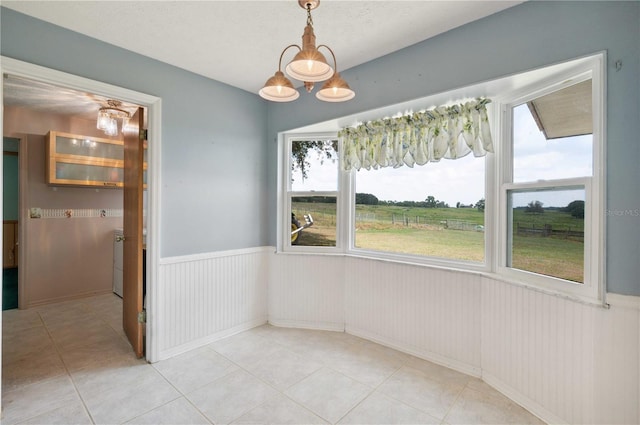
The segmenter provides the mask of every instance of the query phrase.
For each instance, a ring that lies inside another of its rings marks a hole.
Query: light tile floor
[[[2,402],[2,421],[4,425],[21,424],[408,424],[541,424],[537,418],[479,380],[420,359],[344,333],[278,328],[267,325],[250,330],[153,365],[135,358],[121,328],[122,302],[116,295],[104,295],[25,310],[3,311]]]

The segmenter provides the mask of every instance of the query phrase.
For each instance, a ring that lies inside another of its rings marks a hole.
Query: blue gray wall
[[[345,104],[323,104],[304,94],[295,104],[266,104],[254,95],[127,51],[2,8],[1,51],[3,55],[158,96],[163,99],[162,200],[162,256],[169,256],[275,244],[277,147],[275,141],[278,132],[417,98],[606,50],[609,60],[607,86],[607,210],[612,211],[640,211],[640,166],[640,107],[640,2],[529,2],[464,26],[366,64],[341,72],[357,93],[356,99]],[[607,216],[607,279],[610,292],[640,295],[640,217],[633,214]],[[623,62],[622,70],[616,71],[612,64],[619,59]],[[231,159],[243,158],[242,164],[232,164]]]
[[[128,51],[29,17],[2,7],[1,12],[1,55],[145,93],[162,98],[162,142],[161,253],[163,257],[268,245],[266,206],[270,196],[266,182],[267,153],[266,134],[267,104],[255,95]]]
[[[607,217],[607,282],[609,291],[622,294],[640,295],[640,169],[640,2],[581,2],[531,1],[466,25],[366,64],[340,72],[357,94],[353,101],[342,104],[324,104],[303,93],[295,104],[274,104],[269,106],[269,163],[276,164],[276,145],[272,142],[279,132],[401,102],[412,100],[441,92],[606,50],[609,62],[607,70],[607,208],[612,214]],[[269,170],[270,194],[276,192],[276,170],[274,165]],[[270,200],[270,223],[275,223],[276,200],[274,195]],[[622,70],[616,71],[612,64],[619,60],[623,62]],[[275,229],[271,229],[269,240],[274,245],[276,238]]]

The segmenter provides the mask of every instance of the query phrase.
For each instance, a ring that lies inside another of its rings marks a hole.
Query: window
[[[309,139],[297,138],[288,140],[287,146],[288,166],[287,210],[286,217],[291,219],[290,224],[291,233],[285,245],[292,247],[337,247],[337,221],[338,187],[339,176],[338,171],[338,143],[336,139],[324,138],[317,138]]]
[[[479,263],[483,263],[485,246],[484,233],[484,189],[485,159],[468,155],[456,160],[444,159],[424,166],[391,168],[383,168],[375,170],[361,170],[355,173],[355,220],[354,245],[356,249]]]
[[[281,251],[339,253],[473,270],[591,301],[600,298],[603,289],[604,217],[604,117],[603,74],[604,55],[596,55],[428,98],[424,103],[446,105],[436,111],[446,111],[447,125],[438,124],[426,130],[415,123],[426,123],[423,112],[390,118],[372,113],[373,119],[365,122],[361,116],[345,117],[340,122],[368,123],[341,130],[321,136],[286,135],[281,153]],[[424,140],[437,141],[442,129],[453,135],[452,129],[464,128],[461,138],[428,146]],[[482,117],[468,131],[469,120],[459,120],[472,104]],[[399,105],[397,110],[416,111],[416,102]],[[471,133],[478,144],[465,148]],[[468,99],[451,107],[451,99]],[[338,153],[344,152],[344,163],[339,163]]]
[[[500,235],[503,252],[499,259],[500,271],[509,276],[547,288],[597,299],[600,286],[600,269],[602,246],[602,183],[598,173],[603,142],[600,135],[601,125],[597,118],[602,112],[599,75],[596,68],[587,72],[557,79],[557,83],[549,83],[533,86],[522,95],[504,102],[502,107],[503,151],[498,160],[503,170],[499,193],[501,214]]]

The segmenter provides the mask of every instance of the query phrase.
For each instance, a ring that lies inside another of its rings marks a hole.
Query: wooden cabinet
[[[124,161],[124,141],[107,139],[51,131],[47,134],[46,147],[46,180],[49,185],[62,185],[117,188],[123,187]],[[146,171],[146,159],[144,168]]]

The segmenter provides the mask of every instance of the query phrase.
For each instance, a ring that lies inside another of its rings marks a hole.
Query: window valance
[[[462,104],[438,107],[434,109],[394,118],[386,118],[368,122],[354,127],[348,127],[339,131],[338,136],[342,141],[342,163],[345,171],[389,167],[397,168],[406,165],[410,167],[438,161],[443,158],[452,159],[461,158],[472,152],[477,157],[484,156],[488,152],[493,152],[492,139],[485,105],[490,103],[490,99],[479,99]]]

